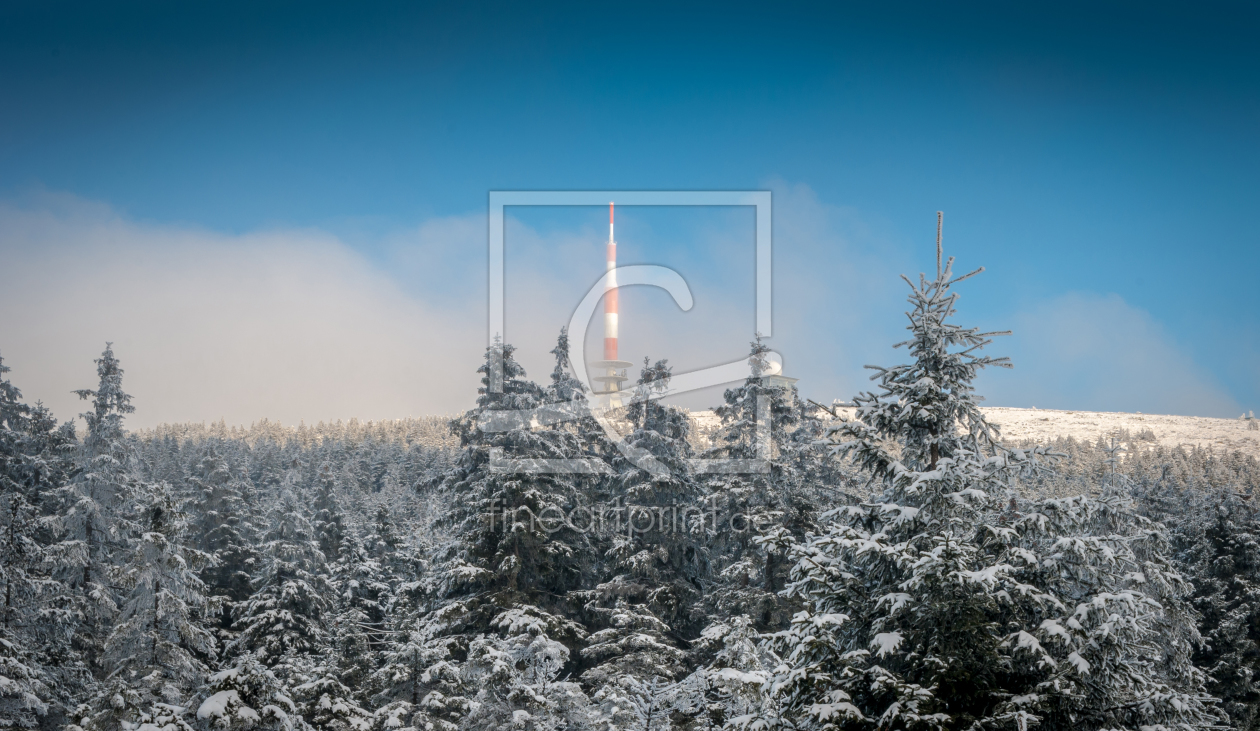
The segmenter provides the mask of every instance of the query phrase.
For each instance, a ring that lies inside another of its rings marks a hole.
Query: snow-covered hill
[[[1255,429],[1257,422],[1235,419],[1114,412],[1069,411],[992,407],[983,409],[988,418],[1001,427],[1003,438],[1011,442],[1026,440],[1042,441],[1061,436],[1071,436],[1079,440],[1097,440],[1127,429],[1133,439],[1143,441],[1142,437],[1164,446],[1193,445],[1212,448],[1218,452],[1235,450],[1260,458],[1260,430]]]
[[[1071,411],[996,407],[982,409],[989,419],[1000,427],[1004,441],[1013,443],[1025,440],[1042,441],[1069,436],[1082,440],[1096,441],[1100,436],[1105,439],[1123,430],[1128,432],[1127,438],[1166,446],[1191,445],[1210,447],[1219,452],[1236,450],[1260,459],[1260,422],[1252,420],[1114,412]],[[719,423],[713,411],[699,411],[692,414],[702,435],[711,432]],[[841,407],[836,413],[852,418],[854,409]]]

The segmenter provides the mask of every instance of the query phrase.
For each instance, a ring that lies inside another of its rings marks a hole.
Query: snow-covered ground
[[[1046,441],[1061,436],[1093,441],[1101,437],[1105,439],[1121,430],[1127,430],[1131,438],[1148,440],[1165,446],[1192,445],[1211,447],[1218,452],[1237,450],[1260,459],[1260,431],[1249,428],[1256,422],[1233,419],[1129,413],[1072,411],[995,407],[982,409],[990,421],[1000,426],[1003,440],[1012,443],[1025,440]],[[699,411],[692,414],[702,435],[711,433],[720,423],[712,411]],[[854,409],[840,407],[836,413],[852,418]]]
[[[1193,445],[1212,448],[1218,452],[1235,450],[1260,458],[1260,431],[1249,428],[1256,423],[1237,419],[1131,413],[1070,411],[991,407],[982,409],[989,419],[1000,426],[1004,440],[1013,442],[1027,439],[1037,441],[1051,439],[1057,436],[1071,436],[1079,440],[1095,440],[1126,429],[1136,439],[1145,431],[1154,435],[1153,442],[1166,446]]]

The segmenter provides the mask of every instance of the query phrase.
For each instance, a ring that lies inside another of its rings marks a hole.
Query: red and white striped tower
[[[604,309],[604,361],[618,361],[618,295],[616,277],[616,244],[614,236],[614,204],[610,201],[610,233],[606,248],[606,270],[609,274],[605,290]]]
[[[604,338],[603,355],[604,359],[593,364],[602,374],[595,376],[591,380],[605,384],[602,393],[611,394],[610,401],[615,401],[614,405],[619,405],[619,399],[615,394],[620,392],[622,383],[627,380],[626,369],[634,364],[618,359],[618,328],[619,322],[617,281],[615,272],[616,268],[616,244],[614,236],[614,204],[610,202],[609,238],[606,247],[606,267],[607,277],[604,298]]]

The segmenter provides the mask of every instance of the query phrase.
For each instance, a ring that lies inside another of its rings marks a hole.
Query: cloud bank
[[[163,422],[217,420],[240,425],[265,417],[289,423],[346,418],[377,419],[450,412],[467,407],[475,396],[476,378],[466,360],[483,346],[484,319],[468,309],[444,310],[403,292],[397,281],[333,238],[315,231],[279,231],[237,236],[126,221],[105,208],[63,198],[34,210],[0,206],[0,244],[5,266],[0,269],[0,312],[4,323],[0,352],[14,371],[9,375],[29,400],[42,399],[62,420],[84,409],[70,390],[96,387],[93,360],[110,340],[126,372],[124,382],[137,408],[128,425],[141,428]]]
[[[1014,338],[1000,338],[990,349],[1011,356],[1016,368],[1009,373],[986,374],[978,387],[987,392],[991,404],[1096,411],[1116,411],[1229,417],[1238,415],[1242,408],[1208,371],[1194,361],[1150,314],[1125,302],[1119,295],[1074,292],[1061,295],[1013,316]]]
[[[0,352],[28,401],[43,400],[63,420],[85,408],[70,391],[95,386],[94,360],[110,340],[126,371],[125,384],[137,408],[128,425],[142,428],[165,422],[219,420],[241,425],[265,418],[291,423],[339,419],[386,419],[463,410],[475,399],[486,333],[485,214],[433,219],[387,238],[371,256],[319,230],[276,230],[237,235],[128,220],[102,205],[66,196],[45,195],[0,208]],[[822,203],[808,187],[771,181],[775,194],[775,332],[770,341],[808,398],[847,398],[870,385],[862,364],[901,362],[906,352],[888,347],[904,337],[904,286],[896,274],[917,272],[907,247],[868,225],[856,211]],[[1240,405],[1146,313],[1111,295],[1072,292],[1017,311],[973,313],[961,302],[960,323],[993,322],[1016,331],[992,345],[993,353],[1012,356],[1017,369],[983,375],[978,388],[995,405],[1235,416]],[[739,216],[722,218],[678,248],[665,240],[645,262],[672,265],[690,282],[697,303],[683,314],[663,292],[646,289],[623,292],[623,358],[666,357],[682,372],[740,358],[753,334],[752,238]],[[556,333],[602,270],[602,230],[544,227],[508,220],[508,335],[534,380],[546,381]],[[720,399],[720,388],[680,398],[684,406],[705,407]],[[593,324],[587,353],[598,358],[599,322]],[[634,231],[628,221],[625,236],[647,241],[661,232]],[[984,286],[982,277],[962,287]]]

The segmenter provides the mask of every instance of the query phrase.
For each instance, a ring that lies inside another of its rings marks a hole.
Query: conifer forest
[[[980,370],[1013,365],[955,307],[961,280],[949,259],[935,275],[908,281],[908,334],[874,373],[870,392],[836,395],[856,405],[855,418],[840,416],[765,376],[765,344],[751,342],[749,376],[714,406],[721,428],[701,435],[689,413],[658,398],[672,371],[668,359],[646,364],[617,417],[627,436],[619,446],[593,416],[560,332],[554,371],[532,381],[505,342],[488,347],[475,409],[453,417],[291,426],[172,425],[129,431],[125,353],[106,346],[97,362],[98,383],[83,383],[81,420],[27,402],[0,364],[0,728],[80,731],[391,731],[940,730],[1260,729],[1260,514],[1253,498],[1260,472],[1253,456],[1151,444],[1123,434],[1095,442],[1011,443],[985,419],[972,384]],[[562,414],[489,430],[497,411]],[[762,470],[706,469],[702,460],[751,460],[766,456]],[[566,459],[567,472],[504,467]]]

